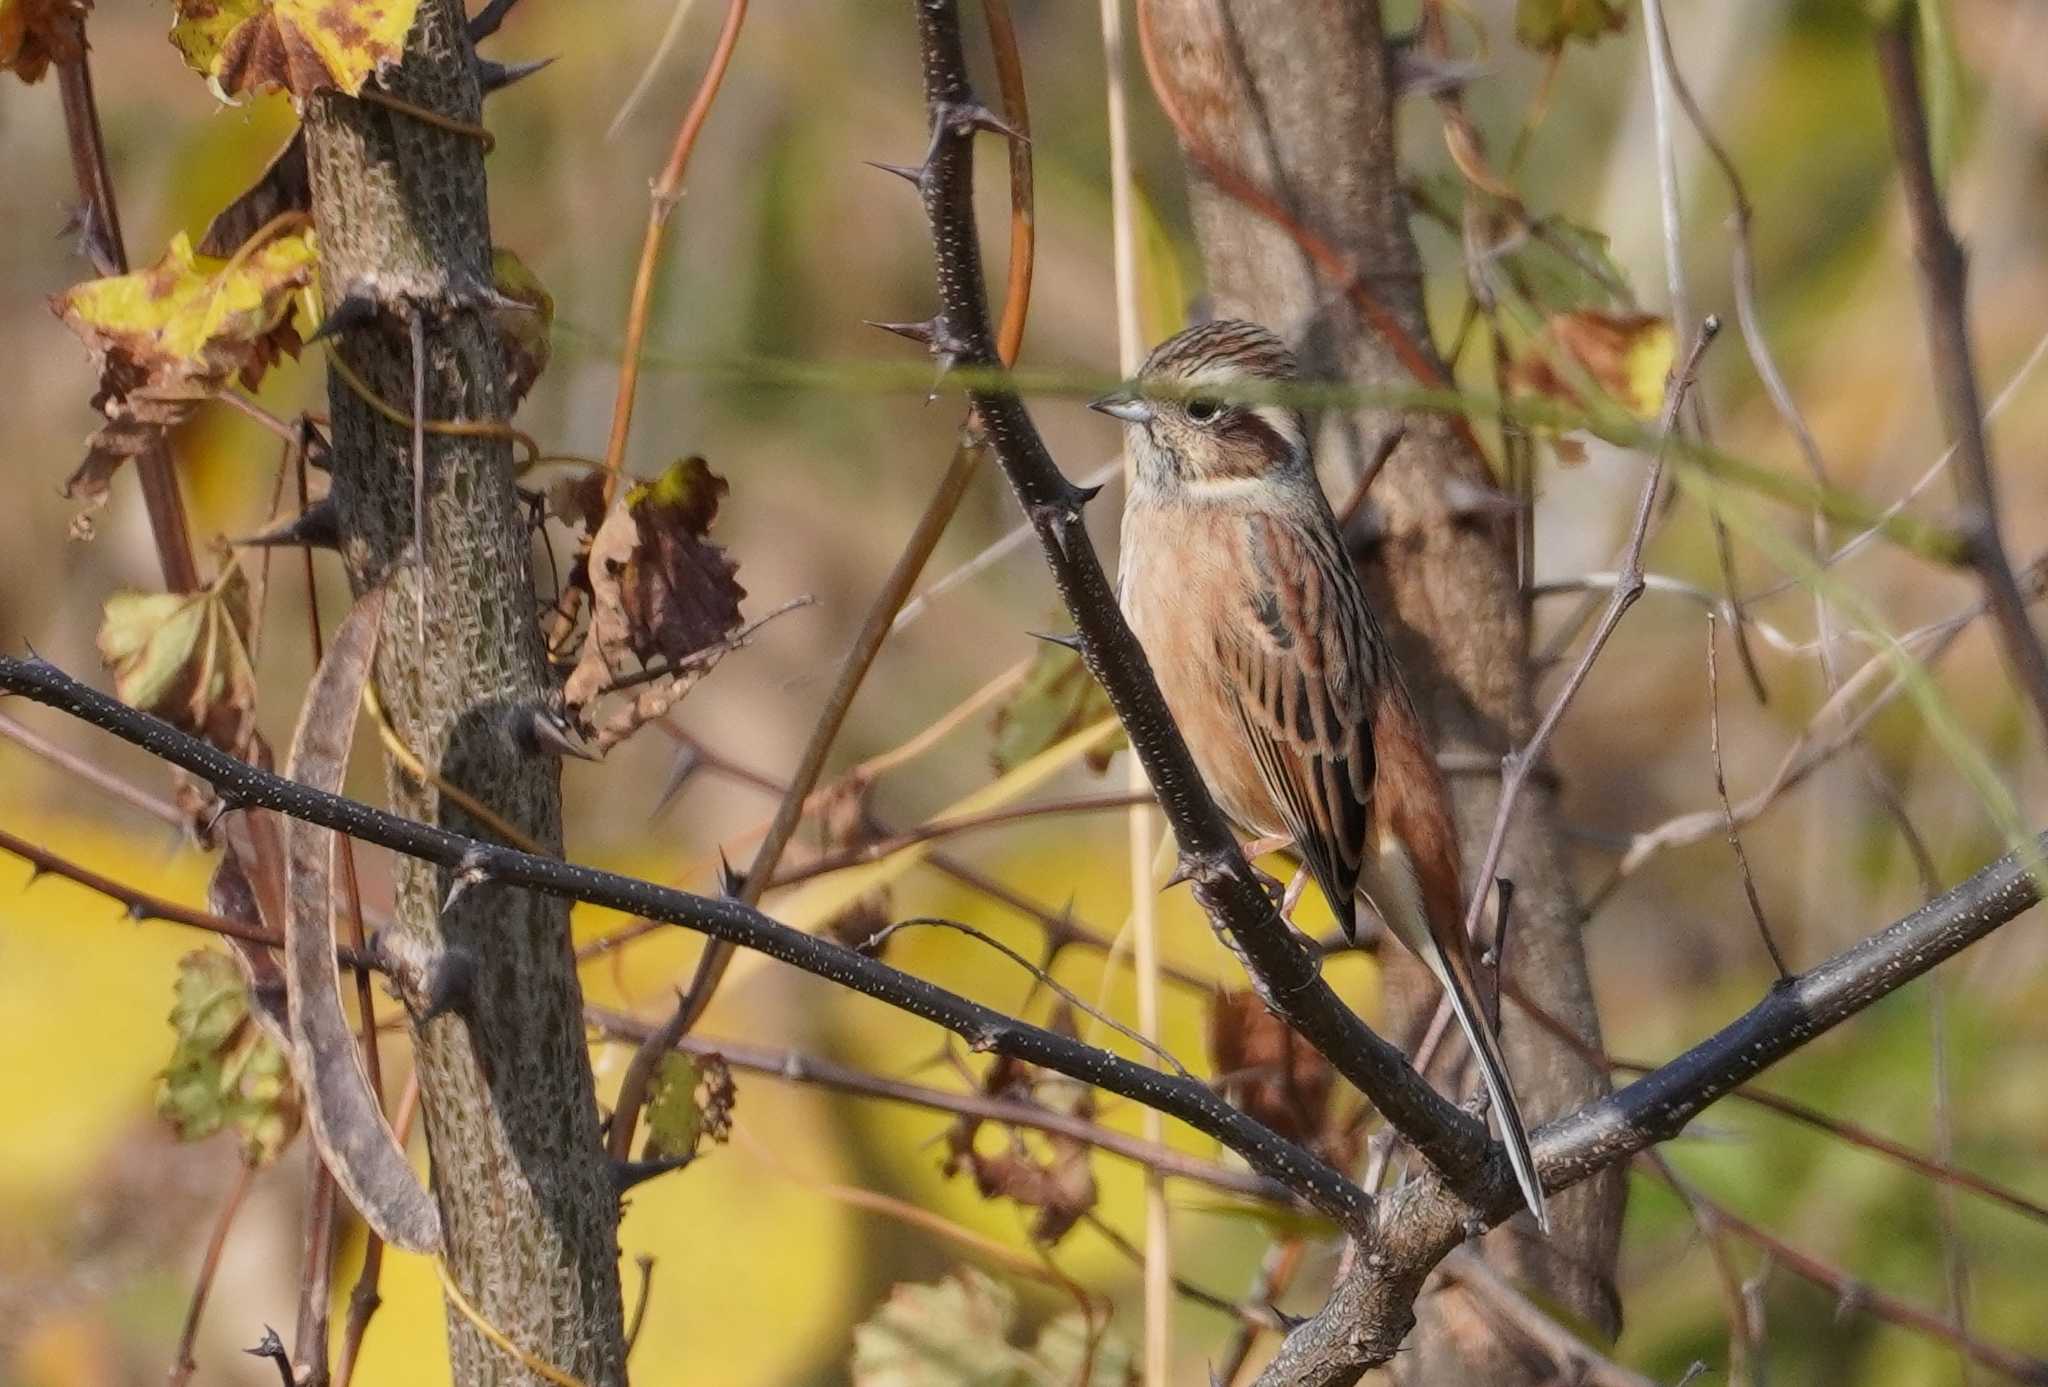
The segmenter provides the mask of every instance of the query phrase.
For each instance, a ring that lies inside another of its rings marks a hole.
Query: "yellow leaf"
[[[1522,352],[1509,371],[1510,389],[1518,394],[1544,396],[1575,407],[1589,407],[1583,387],[1589,385],[1614,404],[1641,419],[1655,418],[1661,407],[1667,378],[1675,362],[1676,342],[1668,321],[1653,316],[1582,310],[1552,315],[1539,335]]]
[[[418,0],[177,0],[171,38],[192,68],[203,74],[224,101],[244,93],[283,88],[299,99],[329,87],[354,95],[373,73],[400,57],[418,7]]]
[[[291,323],[294,296],[313,282],[318,254],[310,230],[277,236],[225,260],[196,255],[183,232],[174,239],[161,261],[141,271],[81,283],[51,299],[53,309],[92,351],[101,377],[94,403],[108,422],[88,441],[86,458],[66,483],[66,494],[92,508],[104,503],[110,478],[124,460],[143,451],[166,429],[180,422],[198,401],[218,393],[236,376],[251,388],[282,352],[296,352],[300,342]]]
[[[1590,43],[1626,25],[1626,7],[1615,0],[1519,0],[1516,16],[1516,36],[1522,44],[1537,51],[1555,52],[1574,39]]]

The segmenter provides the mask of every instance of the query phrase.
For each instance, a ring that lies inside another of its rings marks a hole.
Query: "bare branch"
[[[2008,664],[2043,728],[2048,732],[2048,656],[2029,618],[2025,600],[2000,537],[1997,498],[1967,322],[1965,254],[1950,225],[1934,173],[1912,32],[1914,5],[1900,3],[1893,18],[1878,26],[1875,39],[1878,63],[1920,274],[1936,392],[1947,432],[1956,446],[1956,483],[1962,510],[1958,527],[1966,541],[1966,555],[1982,583]]]

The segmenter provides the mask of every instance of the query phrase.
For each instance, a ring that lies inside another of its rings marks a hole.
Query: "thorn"
[[[229,541],[237,547],[302,547],[312,549],[339,549],[339,529],[338,508],[330,495],[314,503],[298,515],[268,530]]]
[[[604,759],[585,745],[574,726],[562,712],[551,707],[529,705],[511,710],[514,741],[529,755],[568,757],[593,762]]]
[[[1104,483],[1085,486],[1074,486],[1070,488],[1073,505],[1078,509],[1092,502],[1104,489]]]
[[[1029,139],[1004,121],[988,108],[977,102],[959,102],[942,104],[938,117],[953,134],[968,135],[978,130],[1002,135],[1029,145]]]
[[[920,167],[904,165],[872,160],[863,161],[868,166],[903,179],[914,185],[921,185],[923,171]]]
[[[515,298],[504,293],[491,284],[472,286],[469,295],[474,305],[500,311],[527,314],[537,314],[541,310],[538,304]]]
[[[1085,654],[1085,644],[1081,635],[1038,632],[1026,633],[1038,640],[1065,648],[1077,654]]]
[[[657,816],[662,813],[703,765],[704,759],[702,749],[692,741],[684,744],[662,788],[652,811],[652,815]]]
[[[935,316],[930,319],[917,322],[888,322],[872,320],[863,320],[864,325],[882,330],[934,349],[939,341],[943,332],[942,317]]]
[[[376,300],[366,293],[351,289],[328,314],[305,341],[304,345],[310,346],[325,339],[369,325],[378,316],[379,308]]]
[[[472,44],[495,35],[509,12],[519,0],[492,0],[467,21],[467,32]]]
[[[127,903],[124,908],[124,914],[131,922],[140,923],[144,922],[151,918],[149,910],[140,902],[136,901]]]
[[[276,1364],[285,1387],[296,1387],[296,1381],[289,1356],[275,1330],[266,1324],[263,1339],[255,1347],[243,1350],[247,1355],[271,1360]]]
[[[206,816],[200,823],[197,835],[202,842],[211,842],[220,820],[237,807],[223,795],[209,807]]]
[[[405,994],[400,995],[416,1030],[422,1029],[441,1016],[465,1010],[473,995],[476,966],[474,957],[467,949],[447,948],[437,954],[427,966],[422,992],[424,1005],[416,1009]]]
[[[690,1164],[694,1157],[685,1155],[638,1160],[614,1160],[610,1162],[610,1172],[615,1194],[621,1196],[637,1185]]]
[[[718,881],[720,894],[729,899],[737,899],[744,888],[745,878],[732,867],[721,846]]]
[[[541,71],[553,63],[557,58],[552,55],[545,58],[510,64],[479,58],[477,62],[478,81],[482,94],[487,95],[497,92]]]
[[[473,848],[465,854],[458,864],[449,890],[441,906],[442,914],[450,910],[460,896],[473,886],[488,880],[489,873],[485,866],[481,850]]]

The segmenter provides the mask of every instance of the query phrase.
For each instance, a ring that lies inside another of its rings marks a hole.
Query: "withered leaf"
[[[835,855],[858,848],[873,840],[868,804],[873,779],[865,774],[851,774],[823,790],[816,817],[822,833],[824,853]],[[893,887],[884,883],[858,897],[822,924],[819,931],[850,948],[859,948],[892,923]]]
[[[642,686],[625,713],[598,727],[592,742],[600,751],[667,710],[716,660],[741,621],[740,604],[747,592],[735,581],[736,563],[706,537],[728,485],[697,456],[672,465],[658,479],[633,487],[613,508],[594,536],[582,567],[590,598],[590,619],[584,646],[563,690],[566,709],[587,727],[594,726],[590,705],[622,675],[639,670],[677,669]]]
[[[303,130],[296,131],[270,162],[254,184],[212,219],[199,245],[200,254],[225,259],[260,229],[282,213],[295,211],[308,212],[311,206],[310,174]]]
[[[84,47],[80,21],[90,8],[90,0],[0,0],[0,70],[13,71],[25,84],[38,82],[52,62],[68,62],[78,57]]]
[[[1015,1294],[980,1270],[962,1266],[935,1284],[899,1283],[870,1318],[855,1328],[852,1379],[856,1387],[1130,1387],[1136,1380],[1134,1354],[1118,1336],[1093,1328],[1079,1312],[1068,1312],[1047,1323],[1030,1349],[1015,1344],[1017,1309]]]
[[[1328,1060],[1266,1006],[1253,991],[1221,990],[1211,1000],[1207,1020],[1208,1044],[1213,1068],[1227,1100],[1284,1137],[1304,1145],[1316,1146],[1324,1135],[1335,1078]]]
[[[1666,382],[1675,361],[1676,342],[1668,321],[1651,315],[1581,310],[1551,315],[1542,332],[1525,347],[1510,367],[1508,382],[1513,393],[1546,397],[1577,408],[1589,405],[1573,376],[1582,374],[1604,397],[1639,418],[1654,418],[1660,410]]]
[[[652,1160],[695,1158],[705,1142],[724,1143],[730,1135],[736,1090],[730,1069],[722,1057],[714,1054],[699,1056],[673,1052],[664,1057],[656,1073],[646,1111],[647,1134],[642,1158]]]
[[[1022,684],[993,714],[991,758],[996,774],[1005,774],[1065,738],[1111,715],[1113,710],[1107,696],[1077,652],[1048,642],[1041,642]],[[1089,766],[1100,775],[1128,742],[1120,731],[1087,755]]]
[[[1518,0],[1515,25],[1517,39],[1525,46],[1540,52],[1554,52],[1573,40],[1593,42],[1626,26],[1626,5],[1624,0]]]
[[[194,70],[202,73],[223,101],[242,94],[283,88],[300,100],[319,90],[333,87],[354,96],[376,70],[399,59],[418,8],[418,0],[176,0],[171,39]]]
[[[115,693],[125,702],[232,752],[242,753],[254,731],[255,679],[247,644],[250,626],[249,589],[239,563],[229,562],[209,587],[190,594],[117,592],[107,600],[97,640],[101,657],[115,677]]]
[[[1088,1143],[1057,1132],[1042,1135],[1043,1156],[1038,1155],[1021,1131],[1007,1130],[1000,1150],[984,1151],[978,1141],[983,1122],[964,1114],[951,1123],[945,1136],[948,1154],[942,1169],[949,1178],[964,1168],[972,1173],[978,1191],[986,1198],[1004,1198],[1037,1211],[1030,1230],[1032,1238],[1049,1246],[1057,1242],[1097,1204],[1097,1190]],[[1093,1089],[1058,1076],[1045,1074],[1026,1062],[999,1055],[983,1077],[982,1091],[988,1095],[1029,1103],[1090,1121],[1096,1114]],[[1071,1031],[1071,1016],[1063,1005],[1054,1029],[1063,1020]]]
[[[203,949],[180,960],[170,1021],[175,1034],[173,1055],[157,1081],[156,1111],[186,1141],[200,1140],[226,1128],[237,1132],[245,1160],[257,1165],[268,1164],[287,1146],[301,1121],[298,1097],[284,1053],[251,1017],[243,976],[226,953]]]
[[[494,287],[500,295],[526,307],[516,309],[501,307],[495,311],[506,361],[511,407],[516,408],[545,369],[550,358],[554,300],[538,277],[509,248],[493,247]]]
[[[317,253],[310,230],[279,236],[227,260],[197,255],[181,232],[156,264],[133,273],[84,282],[52,298],[52,308],[90,349],[101,376],[92,404],[108,421],[88,442],[86,458],[66,483],[65,494],[91,510],[104,503],[108,482],[121,463],[143,452],[196,406],[237,378],[252,388],[281,353],[296,353],[300,341],[293,324],[293,299],[309,286],[317,269]],[[82,514],[73,531],[89,537],[90,521]]]

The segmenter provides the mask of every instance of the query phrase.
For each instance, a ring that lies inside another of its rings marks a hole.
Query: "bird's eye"
[[[1196,397],[1188,400],[1185,407],[1188,418],[1197,423],[1207,423],[1216,418],[1222,411],[1223,406],[1219,401],[1205,397]]]

